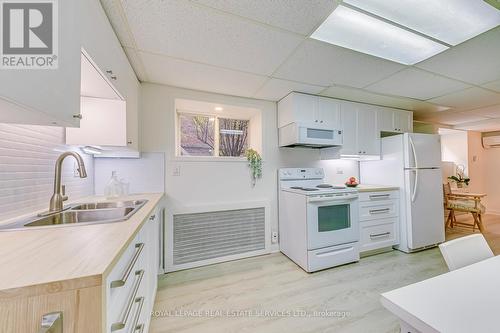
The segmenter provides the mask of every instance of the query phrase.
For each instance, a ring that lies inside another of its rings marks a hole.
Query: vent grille
[[[173,264],[177,265],[238,254],[265,249],[265,207],[257,208],[220,211],[199,213],[174,215],[173,222],[174,231],[173,244]]]

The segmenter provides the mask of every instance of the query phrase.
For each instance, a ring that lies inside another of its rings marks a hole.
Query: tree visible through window
[[[209,156],[238,157],[244,156],[245,151],[248,147],[248,138],[249,120],[245,120],[225,118],[218,118],[211,116],[186,114],[179,113],[180,133],[180,156]],[[218,138],[217,143],[215,138]]]

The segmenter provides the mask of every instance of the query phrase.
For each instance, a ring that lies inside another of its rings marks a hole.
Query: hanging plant
[[[256,180],[262,177],[262,159],[259,153],[253,149],[249,149],[245,151],[245,155],[249,163],[249,166],[251,170],[252,184],[253,188],[256,184]]]

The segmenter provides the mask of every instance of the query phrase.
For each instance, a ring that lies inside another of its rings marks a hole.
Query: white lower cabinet
[[[397,198],[399,197],[399,191],[384,191],[364,192],[360,193],[359,211],[360,221],[360,253],[377,250],[393,246],[399,244],[399,202]]]
[[[148,332],[157,287],[157,280],[159,265],[158,261],[159,251],[159,240],[158,233],[160,229],[159,216],[156,209],[129,245],[110,272],[106,279],[106,317],[106,332]]]

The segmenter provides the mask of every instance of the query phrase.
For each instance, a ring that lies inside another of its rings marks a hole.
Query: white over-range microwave
[[[299,146],[317,148],[324,148],[329,147],[342,146],[343,142],[343,135],[342,130],[334,129],[324,126],[318,124],[312,125],[297,123],[291,123],[279,129],[279,147],[292,147]]]

